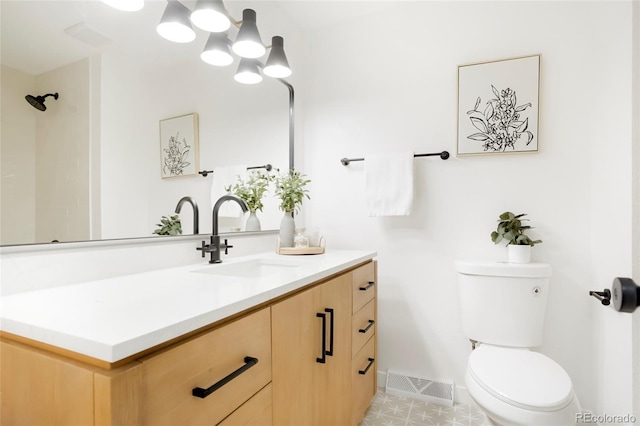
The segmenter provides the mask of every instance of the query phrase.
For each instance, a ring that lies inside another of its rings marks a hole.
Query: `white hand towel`
[[[414,189],[413,178],[413,172],[414,152],[392,152],[372,153],[365,156],[366,203],[369,216],[401,216],[410,214],[412,206]]]
[[[245,165],[237,165],[233,166],[224,166],[214,168],[211,189],[211,210],[220,197],[228,193],[225,188],[236,183],[239,175],[243,179],[245,179],[247,166]],[[240,217],[243,213],[239,205],[232,201],[227,201],[221,205],[219,212],[219,217]]]

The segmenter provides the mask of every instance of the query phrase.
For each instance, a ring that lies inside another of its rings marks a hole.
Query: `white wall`
[[[3,88],[2,104],[3,194],[3,230],[2,244],[16,244],[28,242],[73,241],[89,239],[89,136],[89,59],[84,59],[36,76],[32,76],[3,66],[2,76]],[[51,97],[46,98],[47,111],[39,111],[29,105],[24,99],[26,95],[40,96],[57,91],[60,95],[58,101]]]
[[[90,236],[89,146],[90,134],[89,120],[90,114],[90,86],[89,59],[84,59],[36,76],[36,90],[39,95],[58,92],[60,98],[47,97],[46,102],[47,110],[39,114],[36,122],[36,242],[65,241],[79,241],[88,240]]]
[[[633,225],[632,229],[633,237],[633,258],[634,262],[632,276],[636,283],[640,285],[640,2],[633,2],[633,9],[633,78],[633,105],[632,109],[633,125],[633,186]],[[632,332],[632,338],[634,342],[633,358],[634,362],[634,387],[633,394],[635,403],[634,410],[636,414],[640,414],[640,309],[634,315],[634,322]]]
[[[631,273],[631,94],[631,2],[393,2],[386,11],[308,33],[309,52],[304,87],[304,170],[311,176],[313,201],[305,208],[308,225],[320,226],[332,247],[377,249],[379,256],[379,367],[400,369],[431,378],[451,378],[461,385],[470,345],[461,331],[454,261],[458,259],[502,259],[504,248],[493,246],[489,237],[498,215],[505,210],[528,213],[536,229],[531,233],[545,241],[534,249],[534,259],[552,264],[553,272],[544,346],[540,349],[566,368],[584,407],[595,412],[629,412],[631,405],[630,377],[621,371],[631,366],[629,318],[602,308],[587,291],[609,287],[613,277]],[[338,160],[343,157],[360,157],[371,151],[412,150],[418,153],[456,150],[457,65],[541,53],[539,154],[453,158],[445,162],[435,158],[415,159],[416,196],[410,217],[370,218],[365,213],[363,162],[343,167]]]
[[[3,65],[1,69],[1,122],[0,150],[1,162],[1,220],[0,237],[1,244],[12,244],[35,240],[35,169],[36,147],[36,118],[38,112],[25,101],[25,95],[30,94],[35,94],[35,77]]]

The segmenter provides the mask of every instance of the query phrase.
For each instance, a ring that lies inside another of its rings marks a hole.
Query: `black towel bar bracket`
[[[263,168],[267,170],[267,171],[271,171],[273,168],[271,164],[268,164],[260,166],[247,167],[247,170],[256,169],[261,169]],[[209,173],[210,174],[212,174],[215,172],[212,170],[202,170],[204,171],[200,171],[197,173],[203,176],[203,177],[207,177]]]
[[[414,157],[421,157],[438,156],[443,160],[447,160],[450,156],[449,152],[447,151],[444,151],[437,153],[415,154]],[[351,162],[362,161],[366,160],[363,158],[343,158],[340,160],[343,166],[348,166]]]

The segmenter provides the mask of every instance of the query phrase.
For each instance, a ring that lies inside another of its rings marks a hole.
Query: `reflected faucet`
[[[219,211],[222,204],[227,201],[234,201],[239,204],[243,212],[247,212],[248,208],[245,202],[238,197],[231,195],[224,195],[217,200],[213,208],[212,217],[212,235],[210,238],[210,244],[206,245],[203,240],[201,246],[196,249],[202,251],[202,256],[204,259],[206,253],[210,253],[210,258],[209,263],[221,263],[220,252],[224,249],[225,254],[228,254],[228,249],[234,247],[227,244],[227,238],[221,245],[220,241],[220,237],[218,234],[218,221]]]
[[[175,209],[175,214],[179,214],[184,203],[187,202],[191,204],[193,209],[193,231],[194,235],[199,234],[199,212],[198,207],[196,202],[193,198],[189,196],[184,196],[186,197],[181,198],[178,203]]]

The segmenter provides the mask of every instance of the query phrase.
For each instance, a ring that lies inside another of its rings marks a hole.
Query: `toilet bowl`
[[[469,394],[491,421],[499,425],[560,426],[575,425],[581,407],[573,390],[570,377],[562,367],[544,354],[529,349],[542,345],[546,306],[550,286],[551,266],[542,263],[520,264],[475,262],[457,262],[460,302],[463,330],[466,336],[476,344],[469,357],[465,374],[465,381]]]
[[[469,394],[478,405],[495,424],[504,425],[566,426],[576,424],[576,414],[580,412],[579,403],[573,391],[571,381],[567,373],[555,362],[542,354],[525,349],[494,346],[483,344],[471,353],[465,375],[465,381]]]

